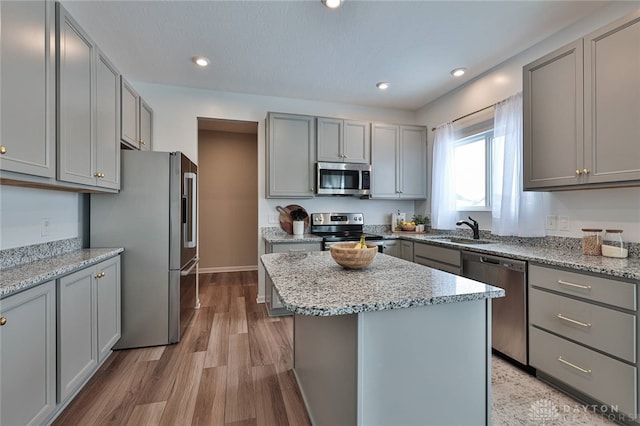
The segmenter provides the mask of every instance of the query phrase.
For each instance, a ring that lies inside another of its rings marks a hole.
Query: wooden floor
[[[256,304],[257,284],[257,272],[200,274],[200,306],[179,344],[162,347],[115,351],[69,406],[57,419],[55,425],[310,425],[292,370],[292,317],[269,318],[263,304]]]

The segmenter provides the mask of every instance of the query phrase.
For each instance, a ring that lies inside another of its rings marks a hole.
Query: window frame
[[[456,204],[456,211],[460,212],[469,211],[492,211],[492,158],[493,152],[494,130],[492,126],[492,128],[460,139],[456,139],[454,150],[454,163],[455,161],[455,150],[460,146],[469,144],[485,139],[485,202],[484,206],[472,206],[458,207]],[[456,169],[458,165],[456,161]],[[457,198],[457,190],[456,192],[456,200]]]

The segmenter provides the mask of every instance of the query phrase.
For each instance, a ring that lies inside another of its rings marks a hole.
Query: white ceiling
[[[70,13],[89,33],[129,80],[225,91],[412,110],[420,107],[603,6],[607,1],[367,1],[347,0],[340,9],[330,10],[321,5],[320,0],[258,1],[74,1],[63,2]],[[207,69],[198,68],[190,61],[194,55],[205,55],[213,61]],[[455,80],[450,74],[451,69],[462,66],[470,70],[464,77]],[[375,89],[375,83],[382,80],[390,82],[391,88],[384,92]]]

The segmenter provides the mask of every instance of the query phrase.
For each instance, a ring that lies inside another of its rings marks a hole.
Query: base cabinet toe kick
[[[640,405],[638,386],[640,382],[638,359],[638,282],[621,280],[590,273],[581,273],[534,264],[529,265],[529,364],[536,369],[538,377],[583,401],[586,409],[599,411],[608,418],[613,419],[624,424],[639,424],[640,417],[638,413]]]

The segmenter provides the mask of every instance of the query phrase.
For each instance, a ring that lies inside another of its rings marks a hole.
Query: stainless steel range
[[[328,251],[330,246],[335,243],[352,241],[356,242],[360,240],[361,235],[365,234],[365,241],[369,244],[373,244],[379,246],[378,251],[382,253],[384,241],[383,237],[379,235],[365,233],[363,230],[364,218],[362,213],[312,213],[310,232],[315,235],[323,236],[323,250]]]

